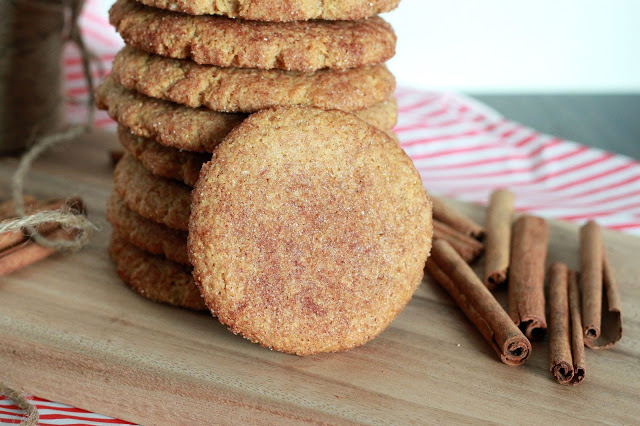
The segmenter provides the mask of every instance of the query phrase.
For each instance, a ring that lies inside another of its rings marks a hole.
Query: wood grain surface
[[[426,279],[404,311],[381,336],[364,346],[347,352],[302,358],[269,351],[232,334],[210,316],[147,302],[126,288],[118,278],[105,250],[110,230],[104,218],[105,203],[112,184],[108,150],[117,146],[113,135],[97,133],[55,151],[36,163],[26,185],[29,192],[39,197],[79,195],[85,199],[91,219],[100,227],[89,246],[77,254],[57,255],[0,280],[0,379],[30,394],[134,422],[146,424],[228,424],[241,422],[298,423],[354,423],[395,424],[430,422],[569,423],[596,421],[631,424],[640,417],[640,266],[640,239],[604,231],[607,248],[619,279],[624,321],[624,337],[612,350],[586,352],[587,377],[579,387],[558,386],[549,371],[547,342],[534,343],[530,361],[522,367],[505,366],[441,289]],[[549,260],[563,260],[573,267],[578,267],[577,228],[571,224],[552,222]],[[0,162],[1,198],[8,198],[8,182],[18,161],[4,158]],[[484,209],[477,206],[459,205],[479,221],[483,219]],[[497,294],[504,304],[506,291]]]

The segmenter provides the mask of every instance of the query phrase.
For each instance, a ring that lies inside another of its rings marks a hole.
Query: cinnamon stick
[[[431,197],[433,212],[433,218],[441,222],[462,233],[477,239],[482,239],[485,233],[483,228],[475,222],[452,208],[436,197]]]
[[[484,245],[475,239],[459,232],[445,224],[437,220],[433,220],[434,239],[442,239],[448,241],[452,246],[467,263],[471,263],[481,255],[484,251]]]
[[[15,203],[12,199],[4,202],[0,203],[0,221],[7,219],[12,218],[16,216]],[[29,195],[24,195],[23,202],[26,210],[36,205],[37,201],[34,197]]]
[[[606,254],[603,249],[603,283],[604,289],[603,294],[601,332],[600,338],[586,341],[586,345],[593,349],[605,349],[612,346],[622,338],[622,326],[621,305],[618,287],[616,279]]]
[[[593,221],[588,221],[580,230],[581,285],[582,295],[582,303],[583,311],[582,316],[585,341],[589,341],[599,337],[601,333],[602,289],[603,259],[602,251],[603,247],[599,225]]]
[[[571,326],[573,367],[573,375],[572,384],[578,384],[584,379],[586,372],[586,368],[581,311],[581,303],[577,275],[575,271],[569,269],[568,277],[569,299],[569,305]]]
[[[570,316],[569,305],[568,276],[568,268],[564,263],[555,262],[549,269],[549,339],[550,369],[557,381],[561,384],[570,384],[574,376],[574,372],[571,342]]]
[[[491,290],[506,282],[510,258],[511,229],[514,198],[514,194],[506,190],[497,190],[492,193],[490,199],[485,222],[486,239],[484,281],[485,285]]]
[[[548,238],[548,225],[544,219],[532,216],[526,215],[518,219],[513,228],[511,258],[508,276],[509,283],[508,292],[509,315],[517,326],[523,329],[526,336],[532,340],[541,338],[545,333],[547,327],[545,313],[544,280]]]
[[[446,290],[469,319],[475,326],[505,364],[512,365],[521,365],[526,361],[531,351],[531,346],[529,341],[515,325],[491,293],[484,285],[469,266],[451,246],[447,241],[437,239],[433,244],[431,257],[427,261],[427,270],[434,279]]]
[[[24,232],[20,231],[8,231],[0,234],[0,256],[3,251],[13,246],[25,241],[29,238]],[[42,224],[37,227],[37,231],[42,234],[50,232],[59,227],[58,223],[52,222],[48,222]]]
[[[617,283],[604,249],[599,225],[593,221],[589,221],[581,228],[580,235],[581,277],[580,281],[582,289],[582,318],[584,333],[584,343],[592,349],[604,349],[612,346],[622,337],[622,328],[621,305]]]
[[[56,199],[48,201],[40,207],[30,210],[31,214],[37,211],[46,211],[57,210],[64,207],[79,213],[85,213],[85,208],[83,202],[80,198],[74,197],[66,200]],[[0,256],[4,250],[5,250],[24,241],[30,237],[21,231],[8,231],[0,234]],[[59,225],[53,222],[47,222],[37,226],[37,231],[42,234],[48,233],[59,227]],[[36,201],[32,206],[32,207],[37,205]]]
[[[45,258],[54,253],[56,249],[39,245],[32,240],[29,240],[23,244],[12,247],[6,250],[0,254],[0,276],[4,276]],[[69,231],[59,228],[46,235],[50,239],[61,239],[70,240],[75,236],[76,230]]]

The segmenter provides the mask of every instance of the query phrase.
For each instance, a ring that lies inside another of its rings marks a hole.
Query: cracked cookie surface
[[[324,69],[308,73],[279,70],[266,70],[242,68],[228,68],[197,64],[191,61],[163,57],[125,46],[113,59],[112,78],[123,86],[157,99],[163,99],[194,108],[203,107],[222,112],[252,112],[276,106],[305,106],[348,111],[356,111],[372,106],[389,98],[395,87],[395,80],[384,64],[339,70]]]
[[[235,114],[218,112],[203,108],[191,108],[170,102],[149,97],[123,87],[116,82],[109,75],[96,90],[95,98],[97,107],[108,111],[109,116],[139,136],[150,138],[163,145],[186,150],[200,152],[211,152],[235,126],[239,124],[246,118],[247,114]]]
[[[264,22],[213,16],[194,16],[145,6],[134,0],[118,0],[112,7],[109,13],[111,23],[121,35],[126,44],[153,54],[180,59],[190,59],[197,63],[228,67],[295,70],[307,72],[325,68],[344,69],[382,63],[391,58],[395,52],[396,37],[391,26],[379,17],[355,21],[322,21]]]
[[[167,101],[152,98],[123,87],[108,76],[96,91],[96,106],[107,111],[109,115],[120,124],[130,129],[135,135],[153,139],[157,143],[182,150],[198,152],[212,152],[230,131],[247,117],[247,114],[218,112],[203,108],[192,108]],[[396,123],[398,110],[395,98],[393,96],[368,108],[354,112],[357,116],[382,130],[391,130]]]
[[[251,20],[268,21],[297,21],[313,19],[338,20],[350,20],[367,18],[394,9],[398,4],[400,0],[261,0],[137,0],[146,5],[163,9],[195,15],[210,14]]]

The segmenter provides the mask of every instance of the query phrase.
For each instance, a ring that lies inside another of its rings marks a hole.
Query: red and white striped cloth
[[[131,425],[131,423],[98,414],[93,413],[66,405],[52,402],[36,397],[27,397],[28,400],[37,407],[39,414],[39,425],[62,425],[85,426],[96,426]],[[3,395],[0,395],[0,424],[4,425],[19,424],[24,418],[22,410]]]
[[[395,130],[405,150],[413,160],[422,177],[426,188],[433,193],[485,205],[492,190],[499,188],[511,188],[516,195],[516,209],[545,217],[581,223],[589,219],[595,219],[604,227],[640,236],[640,163],[630,158],[537,132],[518,123],[511,121],[484,105],[461,95],[423,92],[401,87],[397,92],[400,115]]]
[[[608,228],[640,236],[640,163],[632,159],[540,133],[512,121],[476,101],[457,94],[426,92],[404,87],[396,91],[400,113],[396,132],[405,150],[411,157],[422,176],[425,186],[430,192],[481,204],[485,204],[492,189],[505,187],[513,189],[516,194],[516,209],[545,217],[571,221],[579,223],[592,218]],[[100,59],[104,70],[108,72],[112,59],[123,43],[107,22],[105,1],[88,0],[79,22],[88,46]],[[41,412],[40,424],[75,425],[109,425],[129,423],[37,398],[31,398]],[[83,120],[87,91],[77,50],[69,45],[64,56],[66,93],[69,99],[68,116],[71,122]],[[4,396],[0,396],[0,423],[17,424],[22,419],[19,409]],[[96,114],[95,126],[115,130],[115,124],[102,110]],[[96,67],[94,77],[101,78],[104,74]]]

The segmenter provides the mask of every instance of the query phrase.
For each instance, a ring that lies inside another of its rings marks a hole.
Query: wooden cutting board
[[[403,423],[487,421],[505,423],[538,423],[592,421],[635,423],[640,415],[640,239],[611,232],[604,233],[611,261],[619,278],[624,321],[624,337],[612,350],[602,351],[587,350],[587,379],[578,387],[559,386],[549,374],[547,342],[535,343],[528,364],[518,368],[504,365],[441,289],[426,279],[404,311],[378,338],[362,347],[344,353],[320,355],[304,358],[272,352],[230,333],[211,316],[151,303],[135,295],[120,282],[105,251],[110,229],[104,218],[105,203],[112,186],[108,150],[117,146],[113,135],[98,133],[38,160],[27,181],[27,191],[40,197],[81,195],[88,204],[91,219],[100,227],[89,247],[76,254],[53,257],[0,280],[0,379],[27,393],[115,417],[144,424],[217,424],[245,422],[294,423]],[[563,260],[573,267],[578,265],[576,225],[552,221],[549,260]],[[4,189],[3,198],[8,198],[8,182],[18,161],[4,158],[0,163],[0,180]],[[460,208],[481,222],[484,208],[462,204]]]

